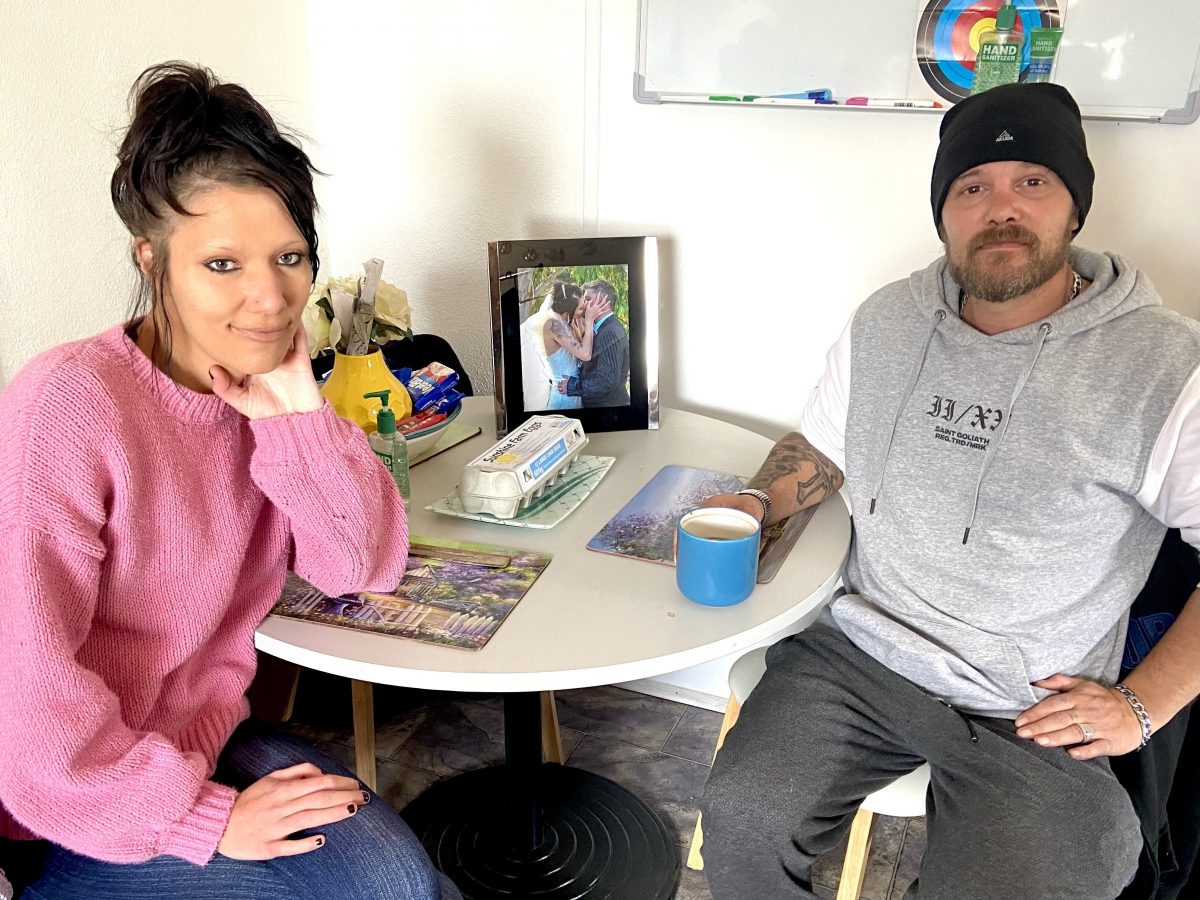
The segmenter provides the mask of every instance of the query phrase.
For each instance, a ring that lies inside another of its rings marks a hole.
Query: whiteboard
[[[638,60],[634,79],[634,98],[647,103],[706,100],[711,95],[774,94],[829,87],[834,97],[937,98],[917,73],[915,41],[920,11],[935,3],[963,5],[963,0],[639,0]],[[1057,0],[1065,28],[1054,79],[1069,89],[1088,118],[1142,119],[1183,124],[1195,121],[1200,113],[1200,0],[1152,0],[1138,4],[1124,0]],[[839,106],[824,109],[861,112],[863,108]]]

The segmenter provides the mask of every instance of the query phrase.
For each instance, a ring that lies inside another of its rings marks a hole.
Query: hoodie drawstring
[[[928,334],[919,357],[911,371],[907,385],[902,398],[897,408],[880,466],[875,487],[872,493],[868,514],[874,514],[877,499],[882,489],[887,462],[901,416],[914,390],[924,366],[931,343],[939,325],[946,317],[945,310],[937,310],[934,314],[934,323]]]
[[[978,743],[979,738],[974,724],[970,717],[943,698],[935,697],[936,700],[950,710],[958,714],[965,723],[969,733],[971,742]]]
[[[1045,342],[1052,330],[1052,325],[1048,322],[1043,322],[1039,327],[1030,360],[1026,368],[1018,379],[1011,394],[1006,414],[1000,424],[998,430],[986,449],[984,459],[979,472],[974,492],[969,520],[965,529],[962,543],[966,544],[977,513],[982,483],[1004,436],[1013,413],[1015,405],[1037,362]]]
[[[1015,383],[1009,401],[1006,414],[1000,423],[996,434],[989,442],[977,479],[973,495],[970,514],[963,536],[963,545],[967,543],[977,515],[980,491],[984,480],[1006,431],[1016,403],[1035,367],[1046,340],[1054,329],[1050,322],[1041,322],[1028,364]],[[925,364],[930,346],[940,324],[946,317],[945,310],[937,310],[934,315],[934,323],[927,336],[919,356],[911,370],[905,390],[896,411],[879,468],[875,486],[871,498],[868,514],[873,514],[884,482],[887,463],[901,416],[915,388]]]

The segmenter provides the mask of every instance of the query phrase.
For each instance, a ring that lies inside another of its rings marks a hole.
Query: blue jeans
[[[159,856],[144,863],[116,864],[94,860],[52,845],[41,873],[20,896],[21,900],[160,900],[166,896],[189,900],[283,900],[289,898],[360,900],[461,900],[461,894],[446,877],[438,872],[411,829],[385,801],[373,794],[371,802],[361,807],[354,816],[319,829],[327,838],[325,846],[307,853],[264,861],[238,861],[216,854],[206,866],[197,866],[172,856]],[[247,722],[234,733],[221,756],[214,780],[241,789],[273,771],[308,760],[325,772],[353,777],[352,773],[316,749],[296,739]]]

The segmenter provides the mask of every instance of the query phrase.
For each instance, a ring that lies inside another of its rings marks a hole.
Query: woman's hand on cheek
[[[310,412],[320,409],[324,402],[312,373],[305,332],[301,324],[297,329],[291,346],[278,367],[271,372],[247,376],[239,383],[235,382],[227,370],[217,365],[212,366],[209,372],[214,393],[248,419],[258,419],[282,415]]]
[[[607,299],[598,297],[587,304],[587,320],[589,324],[594,324],[594,322],[613,312],[613,308]]]

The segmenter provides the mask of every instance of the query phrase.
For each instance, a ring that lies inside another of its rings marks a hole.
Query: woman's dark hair
[[[229,185],[264,187],[281,200],[307,244],[314,282],[319,264],[315,217],[317,206],[312,176],[318,173],[294,136],[281,131],[268,111],[240,85],[221,83],[209,69],[176,60],[149,67],[135,81],[130,92],[131,122],[118,150],[118,164],[111,180],[111,196],[116,212],[132,235],[150,240],[153,249],[151,271],[142,276],[127,319],[156,311],[161,300],[168,259],[166,241],[170,214],[190,215],[184,201],[205,181]],[[169,322],[164,314],[157,319],[155,355],[161,346],[165,360],[170,361]],[[136,248],[132,260],[141,273]]]
[[[558,280],[553,283],[551,307],[554,312],[561,314],[568,313],[573,315],[583,294],[582,288],[574,282]]]

